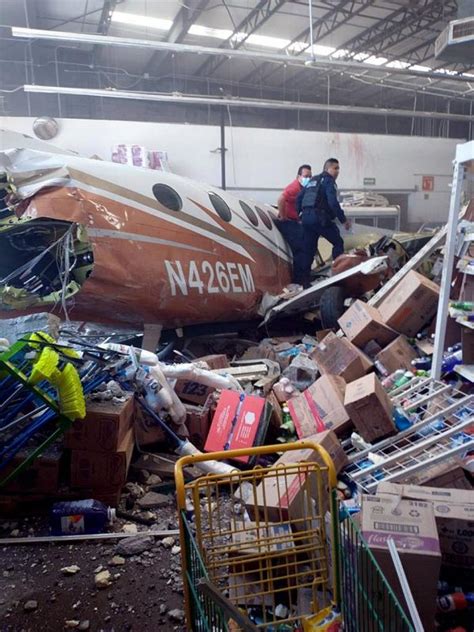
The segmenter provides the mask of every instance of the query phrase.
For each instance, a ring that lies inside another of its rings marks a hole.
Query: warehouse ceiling
[[[405,120],[403,132],[449,136],[472,137],[472,115],[474,91],[474,56],[460,63],[448,63],[434,57],[434,42],[445,26],[467,9],[464,0],[344,0],[312,1],[311,16],[313,44],[311,48],[310,12],[307,0],[6,0],[0,2],[1,21],[0,61],[3,114],[42,114],[135,119],[152,112],[151,120],[178,120],[180,115],[191,122],[211,122],[215,108],[162,104],[138,104],[116,100],[113,106],[96,97],[25,94],[22,85],[27,84],[176,94],[315,103],[333,106],[365,106],[421,112],[446,112],[446,120]],[[174,44],[172,51],[84,43],[78,41],[13,38],[10,26],[83,34],[96,34]],[[337,124],[346,114],[295,112],[271,114],[276,126],[345,129],[356,122]],[[259,117],[249,109],[238,114],[244,124],[260,124],[270,113],[261,111]],[[397,134],[396,116],[388,113],[381,130]],[[180,45],[222,49],[223,54],[190,52]],[[225,51],[249,51],[245,57],[226,56]],[[449,120],[454,113],[464,116],[464,122]]]

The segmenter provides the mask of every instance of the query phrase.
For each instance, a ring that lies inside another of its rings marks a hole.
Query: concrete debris
[[[38,607],[38,602],[35,600],[29,600],[24,604],[23,608],[25,612],[30,612],[35,611]]]
[[[185,615],[184,611],[180,609],[173,609],[168,612],[168,617],[173,620],[177,622],[181,622],[184,621]]]
[[[128,557],[141,554],[142,553],[149,550],[154,544],[154,538],[149,536],[138,536],[123,540],[117,544],[115,551],[117,555]]]
[[[162,544],[165,548],[172,548],[175,543],[175,538],[171,537],[166,537],[161,540]]]
[[[181,547],[179,546],[173,546],[171,550],[172,555],[176,555],[180,553],[181,551]]]
[[[76,565],[72,565],[65,567],[61,568],[61,573],[64,575],[69,576],[77,574],[80,571],[80,567]]]
[[[125,559],[122,557],[118,555],[115,555],[111,560],[109,563],[111,566],[121,566],[125,564]]]
[[[112,584],[111,578],[111,574],[108,570],[104,570],[95,575],[94,581],[96,588],[100,589],[104,589],[108,587]]]
[[[142,509],[151,509],[164,507],[169,505],[169,497],[163,494],[158,493],[154,492],[147,492],[144,496],[137,501],[137,505]]]
[[[78,620],[66,620],[65,623],[64,627],[68,629],[71,629],[78,628],[80,624],[80,621]]]
[[[81,621],[78,627],[78,630],[82,632],[86,631],[90,629],[90,621],[88,620],[84,620],[82,621]]]
[[[148,486],[152,486],[160,484],[162,481],[162,479],[156,474],[150,474],[147,479],[146,482],[146,483]]]
[[[136,524],[130,524],[126,523],[128,524],[123,525],[121,530],[125,533],[134,534],[138,533],[138,529]]]

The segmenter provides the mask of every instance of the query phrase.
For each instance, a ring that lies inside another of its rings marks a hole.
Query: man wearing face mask
[[[332,255],[333,261],[344,252],[344,242],[340,234],[339,229],[334,220],[338,220],[348,231],[351,226],[351,221],[347,219],[342,208],[338,202],[336,181],[340,170],[339,160],[330,157],[325,163],[321,174],[314,176],[298,196],[296,204],[298,214],[301,218],[303,233],[303,270],[302,283],[304,288],[310,287],[311,268],[317,248],[319,237],[323,237],[332,244]]]
[[[300,193],[309,182],[312,176],[311,165],[304,164],[299,167],[296,179],[289,184],[283,191],[278,200],[278,219],[276,222],[277,226],[289,245],[291,249],[293,257],[293,262],[292,283],[302,285],[303,281],[304,260],[303,237],[303,231],[299,216],[296,207],[296,201]]]

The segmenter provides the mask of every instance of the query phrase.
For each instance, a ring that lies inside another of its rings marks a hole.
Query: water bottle
[[[454,302],[450,302],[449,307],[456,310],[469,311],[474,311],[474,302],[468,301],[456,301]]]
[[[115,516],[115,509],[108,507],[101,502],[93,499],[86,499],[75,501],[67,501],[55,503],[52,507],[50,517],[50,522],[51,530],[53,535],[70,535],[102,533],[108,523],[114,522]]]
[[[409,371],[407,371],[403,373],[403,374],[400,378],[396,380],[393,386],[396,388],[403,386],[409,382],[414,378],[414,374]]]
[[[389,390],[393,387],[396,381],[403,376],[405,372],[404,369],[397,369],[396,371],[387,377],[383,379],[381,383],[384,388],[384,389]]]

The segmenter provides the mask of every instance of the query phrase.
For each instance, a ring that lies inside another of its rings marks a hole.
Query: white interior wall
[[[341,162],[341,174],[338,182],[340,189],[367,189],[385,192],[409,192],[407,221],[411,223],[443,221],[447,218],[451,175],[451,166],[458,140],[399,136],[347,134],[326,132],[249,128],[232,128],[226,127],[227,185],[230,190],[240,191],[243,195],[274,204],[280,191],[294,176],[299,163],[309,162],[317,172],[327,157],[336,156]],[[215,126],[78,119],[60,119],[60,134],[51,142],[61,147],[74,150],[85,156],[97,155],[106,160],[110,159],[112,146],[117,143],[142,144],[148,148],[168,151],[171,170],[175,173],[220,187],[220,153],[215,151],[220,146],[220,128]],[[0,127],[32,135],[33,118],[17,117],[0,117]],[[435,175],[433,192],[421,192],[422,175]],[[366,177],[375,178],[375,186],[363,186]]]

